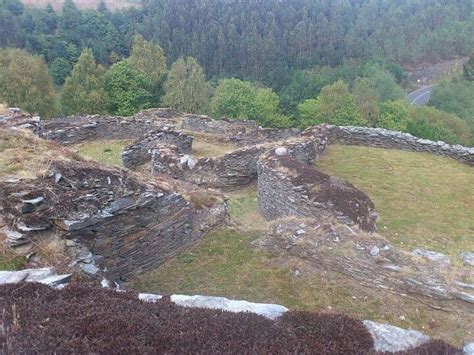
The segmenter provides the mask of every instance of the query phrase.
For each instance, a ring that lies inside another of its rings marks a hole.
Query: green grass
[[[267,222],[259,212],[257,191],[255,186],[250,186],[250,187],[234,192],[228,192],[227,194],[229,198],[229,213],[233,219],[242,230],[266,230],[268,226]]]
[[[460,263],[459,252],[474,250],[474,169],[451,159],[426,154],[376,148],[334,145],[329,147],[327,153],[315,164],[323,171],[346,179],[368,194],[374,203],[379,216],[377,223],[381,234],[385,235],[394,245],[410,250],[417,247],[430,249],[450,255],[455,263]]]
[[[74,145],[73,148],[77,149],[80,154],[102,163],[110,165],[118,166],[122,165],[121,155],[122,149],[133,142],[130,140],[106,140],[100,141],[86,142]]]
[[[5,270],[10,271],[18,270],[22,268],[26,262],[24,257],[7,255],[3,255],[5,256],[0,256],[0,270],[3,271]]]

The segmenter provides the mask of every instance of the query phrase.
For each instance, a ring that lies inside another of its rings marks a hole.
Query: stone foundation
[[[122,155],[122,159],[123,165],[127,168],[132,169],[151,160],[151,150],[158,144],[163,144],[173,146],[180,153],[189,153],[191,150],[193,137],[182,133],[178,131],[160,129],[160,130],[153,131],[140,138],[130,145],[124,148]]]
[[[176,150],[164,145],[159,145],[153,151],[152,166],[153,172],[169,174],[177,179],[181,179],[202,186],[218,188],[232,188],[245,186],[251,183],[257,179],[257,162],[260,156],[266,152],[277,147],[276,143],[266,143],[259,145],[245,147],[224,155],[220,157],[196,159],[191,156],[181,154]],[[300,139],[286,142],[287,146],[291,148],[295,158],[308,164],[312,163],[318,153],[318,148],[314,141]]]
[[[289,154],[280,153],[276,150],[263,155],[258,162],[258,193],[260,210],[267,220],[273,220],[286,217],[296,217],[313,218],[317,221],[330,219],[334,217],[341,223],[348,225],[358,224],[365,231],[372,232],[376,230],[375,221],[377,217],[373,204],[366,194],[356,188],[351,184],[339,178],[322,173],[294,158]]]

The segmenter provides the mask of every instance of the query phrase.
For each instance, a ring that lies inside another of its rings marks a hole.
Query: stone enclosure
[[[302,132],[297,129],[261,129],[253,121],[213,120],[204,116],[188,115],[168,109],[143,111],[131,118],[84,116],[51,120],[35,126],[34,132],[44,138],[65,145],[88,141],[114,139],[136,139],[122,151],[123,166],[132,170],[149,163],[150,174],[137,174],[127,169],[107,168],[89,162],[53,163],[48,176],[31,181],[2,181],[0,185],[1,203],[6,222],[4,230],[10,241],[19,245],[49,229],[85,247],[94,255],[100,268],[106,267],[108,276],[115,280],[125,279],[156,266],[198,240],[212,228],[226,221],[226,202],[220,192],[257,184],[260,212],[273,225],[261,247],[277,249],[284,255],[303,259],[316,268],[343,273],[370,287],[385,289],[401,294],[409,294],[442,308],[463,309],[474,302],[471,286],[462,282],[465,271],[448,266],[452,280],[416,263],[411,256],[390,246],[384,238],[376,233],[376,208],[368,196],[350,183],[317,170],[317,160],[328,144],[337,143],[424,152],[448,157],[469,165],[474,165],[474,149],[419,139],[408,134],[380,129],[358,127],[316,126]],[[233,151],[210,157],[195,157],[193,149],[193,133],[205,134],[215,137],[216,141],[232,143],[236,147]]]

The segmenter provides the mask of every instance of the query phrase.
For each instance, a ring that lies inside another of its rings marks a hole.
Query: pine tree
[[[196,113],[202,113],[207,112],[211,90],[210,86],[206,81],[205,75],[203,70],[192,56],[187,58],[180,58],[172,65],[165,84],[165,95],[163,99],[163,104],[185,112]]]
[[[29,55],[26,51],[18,49],[9,49],[0,51],[0,101],[4,101],[11,106],[16,106],[32,114],[38,114],[44,117],[49,117],[55,114],[55,102],[54,104],[55,92],[53,82],[45,63],[41,57]]]
[[[96,63],[91,49],[85,49],[81,54],[77,62],[74,66],[71,75],[66,79],[63,91],[61,97],[61,107],[64,114],[69,115],[78,113],[87,114],[99,114],[108,112],[109,103],[109,99],[104,87],[104,76],[105,72],[104,68]]]

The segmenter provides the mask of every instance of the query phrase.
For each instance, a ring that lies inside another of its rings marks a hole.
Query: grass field
[[[132,143],[132,140],[107,140],[105,141],[101,141],[87,142],[74,145],[71,147],[78,150],[79,154],[85,156],[102,163],[117,166],[122,166],[121,153],[124,147]]]
[[[317,164],[318,168],[325,172],[345,178],[366,193],[372,199],[379,214],[378,224],[380,233],[386,236],[394,245],[410,250],[417,247],[431,249],[450,255],[454,262],[459,262],[459,252],[474,249],[474,169],[451,159],[420,153],[352,146],[330,146],[327,152]]]

